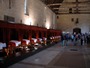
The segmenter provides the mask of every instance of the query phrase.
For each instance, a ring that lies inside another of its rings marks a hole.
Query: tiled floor
[[[42,51],[38,53],[23,60],[9,67],[10,68],[90,68],[90,48],[88,48],[85,46],[70,46],[72,45],[65,46],[61,46],[61,43],[59,43],[55,45]]]

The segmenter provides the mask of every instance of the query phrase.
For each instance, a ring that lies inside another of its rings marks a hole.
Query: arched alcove
[[[81,35],[81,28],[74,28],[73,31],[73,33],[77,33],[76,34],[80,33]]]

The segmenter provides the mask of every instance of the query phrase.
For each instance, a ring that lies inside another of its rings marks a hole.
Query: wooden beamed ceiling
[[[64,1],[62,0],[40,0],[43,2],[47,5],[52,4],[58,3],[62,3]]]
[[[54,13],[58,15],[58,14],[71,14],[71,13],[69,13],[69,11],[68,10],[66,11],[66,9],[69,9],[72,8],[72,9],[75,9],[73,10],[74,12],[72,12],[72,14],[90,14],[90,0],[82,0],[82,1],[81,0],[79,1],[79,0],[75,0],[75,2],[64,2],[64,0],[40,0],[45,3]],[[67,5],[67,6],[62,6],[62,5]],[[72,6],[70,6],[71,4]],[[87,9],[85,9],[86,7]],[[62,9],[64,9],[63,11]],[[65,11],[67,12],[65,13]],[[86,6],[86,5],[88,5]],[[81,10],[81,9],[83,9]],[[68,12],[67,11],[68,11]]]
[[[52,4],[62,3],[64,1],[62,0],[40,0],[43,2],[55,13],[58,14],[56,13],[60,10],[59,9],[55,10],[52,9],[55,8],[59,8],[60,6],[61,5],[56,5],[48,6]]]

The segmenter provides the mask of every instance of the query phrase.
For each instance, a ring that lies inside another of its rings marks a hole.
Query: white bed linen
[[[47,39],[48,38],[44,38],[45,42]]]
[[[19,46],[21,43],[21,41],[13,40],[9,41],[15,43],[16,46]]]
[[[40,42],[43,43],[42,38],[39,38]]]
[[[3,47],[6,47],[6,43],[4,43],[0,42],[0,49],[3,49]]]
[[[36,44],[37,40],[36,38],[32,38]]]
[[[26,41],[27,46],[30,42],[30,40],[26,39],[24,39],[22,40]]]
[[[40,42],[42,42],[42,38],[39,38]]]
[[[40,45],[37,43],[37,39],[35,38],[31,38],[33,39],[35,44],[33,45]]]

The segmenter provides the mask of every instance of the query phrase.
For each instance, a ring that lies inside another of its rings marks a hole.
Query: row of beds
[[[47,45],[47,38],[44,37],[43,39],[41,38],[35,39],[37,38],[32,38],[32,40],[24,39],[21,41],[15,40],[11,40],[9,43],[8,47],[7,48],[6,43],[4,43],[0,42],[0,57],[5,57],[9,56],[13,54],[16,56],[18,56],[23,52],[25,52],[34,51]],[[54,37],[50,37],[50,43],[52,43],[59,40],[60,38],[60,36],[56,36]],[[37,43],[37,41],[38,41],[38,42]],[[1,59],[0,58],[0,60],[1,60]]]

